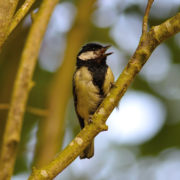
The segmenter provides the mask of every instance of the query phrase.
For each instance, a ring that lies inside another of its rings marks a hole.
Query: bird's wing
[[[84,128],[84,120],[79,114],[77,111],[77,96],[75,88],[74,77],[73,79],[73,92],[74,104],[76,113],[78,117],[81,128],[81,129]]]

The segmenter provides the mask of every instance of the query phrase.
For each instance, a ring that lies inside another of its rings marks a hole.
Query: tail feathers
[[[91,159],[89,158],[93,157],[94,153],[94,139],[85,149],[80,156],[80,159],[85,159],[86,158]]]

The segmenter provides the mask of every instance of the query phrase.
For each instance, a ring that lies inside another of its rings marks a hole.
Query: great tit
[[[83,128],[87,125],[92,122],[91,117],[95,112],[102,101],[108,93],[112,86],[114,81],[114,77],[112,72],[110,68],[106,63],[107,56],[112,54],[112,52],[106,54],[106,50],[111,46],[103,46],[99,44],[93,43],[88,43],[81,49],[77,56],[76,68],[75,72],[73,76],[73,94],[74,100],[75,110],[77,114],[81,128]],[[81,159],[87,158],[91,158],[94,154],[94,139],[85,149],[80,156]]]

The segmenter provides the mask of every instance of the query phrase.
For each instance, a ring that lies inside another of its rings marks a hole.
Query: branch
[[[32,107],[30,106],[29,105],[26,109],[26,111],[34,115],[45,117],[48,115],[48,111],[44,109]],[[8,110],[10,106],[9,104],[5,103],[1,103],[0,106],[0,110]]]
[[[34,21],[30,30],[24,49],[22,55],[20,64],[14,86],[12,96],[9,112],[4,134],[1,153],[0,162],[0,179],[6,180],[10,178],[13,172],[13,169],[16,157],[17,149],[20,139],[21,130],[25,108],[29,92],[33,84],[32,81],[32,77],[42,40],[45,32],[52,12],[55,6],[58,2],[58,0],[44,0]]]
[[[26,0],[24,3],[19,9],[14,16],[11,23],[9,28],[7,32],[6,38],[8,37],[10,33],[14,30],[19,23],[25,16],[28,12],[31,7],[36,0]]]
[[[27,110],[27,112],[37,116],[43,117],[47,117],[48,115],[48,110],[39,108],[35,108],[35,107],[28,106],[26,110]]]
[[[34,167],[32,174],[29,178],[29,180],[43,179],[44,180],[52,179],[65,169],[72,161],[76,159],[79,155],[95,136],[102,131],[107,130],[105,123],[108,117],[113,110],[117,105],[119,101],[124,94],[131,83],[137,74],[141,69],[146,62],[153,51],[160,43],[179,32],[180,30],[180,12],[177,15],[171,18],[160,25],[151,28],[149,32],[147,32],[145,36],[142,34],[139,44],[134,54],[120,76],[116,82],[115,86],[113,87],[108,95],[104,100],[96,112],[93,116],[92,120],[92,124],[85,126],[70,144],[51,162],[46,166],[40,169],[35,169]]]
[[[6,38],[7,31],[12,18],[19,0],[0,0],[0,52],[2,48],[2,46]]]
[[[38,145],[36,151],[37,149],[35,164],[37,167],[41,167],[47,164],[51,161],[62,145],[64,136],[65,120],[66,110],[68,102],[70,97],[72,84],[72,78],[74,70],[75,64],[75,58],[80,47],[86,40],[90,29],[89,25],[93,7],[96,0],[90,0],[86,1],[82,0],[78,2],[77,10],[77,14],[74,25],[68,35],[67,40],[67,45],[63,61],[63,63],[57,73],[51,87],[51,91],[49,95],[49,112],[48,116],[40,125],[40,133]],[[66,72],[68,68],[68,73]]]
[[[148,0],[148,3],[146,8],[145,13],[143,20],[142,30],[142,34],[149,32],[148,31],[148,19],[150,11],[152,4],[154,1],[155,0]]]

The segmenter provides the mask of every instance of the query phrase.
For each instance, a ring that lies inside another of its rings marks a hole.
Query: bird
[[[107,56],[112,55],[112,52],[106,53],[107,49],[110,48],[110,45],[104,46],[100,44],[96,43],[88,43],[82,47],[80,51],[77,56],[76,67],[73,77],[73,94],[75,110],[82,130],[88,124],[92,123],[92,116],[95,112],[112,87],[114,82],[114,76],[110,67],[106,64]],[[90,159],[94,154],[94,138],[80,155],[80,159],[84,159],[86,158]]]

